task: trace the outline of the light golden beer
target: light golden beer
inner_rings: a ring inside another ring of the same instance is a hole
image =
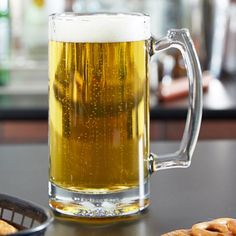
[[[146,179],[148,175],[149,135],[149,125],[148,62],[148,40],[144,40],[128,42],[104,42],[100,43],[86,42],[61,42],[50,40],[49,45],[49,74],[50,78],[49,95],[50,157],[50,181],[58,187],[75,191],[90,193],[108,193],[138,187],[140,180],[140,171]]]

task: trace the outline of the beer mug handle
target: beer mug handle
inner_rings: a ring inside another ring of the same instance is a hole
[[[190,165],[192,156],[195,148],[199,133],[201,121],[202,113],[202,94],[201,69],[199,61],[192,41],[190,37],[189,31],[186,29],[173,29],[168,32],[166,37],[160,40],[153,40],[152,49],[154,53],[171,48],[176,48],[180,50],[182,54],[187,71],[188,78],[189,82],[189,105],[185,127],[181,143],[178,151],[174,153],[167,154],[163,155],[150,154],[150,171],[151,173],[161,169],[188,167]]]

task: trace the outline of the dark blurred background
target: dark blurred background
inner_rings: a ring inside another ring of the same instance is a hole
[[[204,87],[204,102],[203,123],[200,135],[200,139],[231,139],[236,138],[236,1],[222,0],[91,0],[0,0],[0,143],[47,142],[48,124],[47,126],[48,103],[47,92],[48,88],[47,33],[48,15],[57,12],[71,11],[78,12],[128,12],[132,11],[145,13],[151,15],[151,26],[153,37],[158,38],[164,37],[170,28],[189,28],[202,66]],[[182,56],[178,51],[170,50],[152,57],[150,72],[150,81],[151,97],[150,101],[151,113],[151,140],[171,140],[180,139],[184,126],[188,103],[188,84]]]

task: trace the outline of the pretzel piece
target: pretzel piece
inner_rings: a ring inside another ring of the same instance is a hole
[[[161,236],[236,236],[236,219],[228,218],[220,218],[211,221],[199,223],[192,226],[193,227],[189,230],[181,229],[182,230],[177,230],[167,233]]]
[[[2,220],[0,220],[0,235],[6,235],[14,233],[18,232],[17,231],[17,229],[11,225],[6,222]]]
[[[228,221],[227,225],[229,229],[233,234],[234,235],[236,235],[236,219],[232,219],[228,220]]]
[[[193,225],[192,230],[192,235],[195,236],[231,236],[236,235],[234,232],[236,232],[236,221],[230,218],[220,218],[218,219],[207,222],[200,223]]]

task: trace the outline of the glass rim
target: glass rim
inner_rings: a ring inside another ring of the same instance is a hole
[[[49,15],[49,18],[58,19],[67,19],[67,21],[70,16],[72,20],[78,17],[83,17],[102,16],[122,16],[139,17],[146,17],[150,18],[150,15],[146,14],[147,13],[135,12],[107,12],[103,11],[105,12],[100,12],[84,13],[72,12],[68,12],[54,13]]]

